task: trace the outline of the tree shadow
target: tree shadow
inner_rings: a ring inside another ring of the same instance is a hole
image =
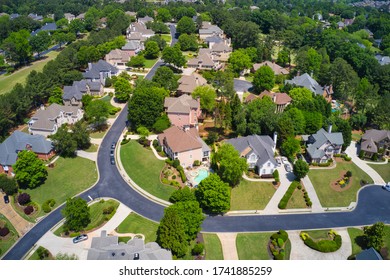
[[[354,240],[357,245],[363,250],[368,249],[367,246],[367,242],[366,238],[362,235],[361,236],[357,236]]]

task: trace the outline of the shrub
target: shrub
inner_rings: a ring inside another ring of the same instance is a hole
[[[158,153],[162,152],[162,147],[160,146],[158,146],[155,148]]]
[[[200,166],[201,164],[202,163],[198,160],[195,160],[193,164],[195,166]]]
[[[50,206],[50,205],[45,202],[45,203],[42,204],[42,210],[46,213],[52,212],[50,211],[52,210]]]
[[[202,243],[199,243],[195,244],[195,245],[192,250],[192,254],[195,255],[199,255],[203,253],[204,249],[204,244]]]
[[[172,179],[175,180],[177,176],[175,174],[174,176],[173,174]]]
[[[54,199],[50,199],[49,202],[50,207],[55,207],[53,206],[57,203],[56,202]]]
[[[280,238],[278,238],[277,241],[279,247],[283,247],[284,243],[284,241]]]
[[[180,165],[180,160],[176,159],[174,160],[173,161],[172,166],[177,169],[178,169],[178,168]]]
[[[378,154],[376,153],[374,153],[372,157],[373,162],[374,161],[377,161],[378,159]]]
[[[281,239],[285,242],[287,241],[288,237],[288,233],[284,230],[279,230],[279,234]]]
[[[170,185],[176,187],[180,187],[180,183],[174,180],[170,182]]]
[[[34,210],[33,206],[29,205],[28,206],[24,208],[24,212],[26,215],[30,215]]]
[[[276,182],[279,182],[280,180],[279,173],[277,169],[273,172],[273,176]]]
[[[166,178],[162,178],[161,181],[163,184],[169,185],[170,183],[170,181]]]
[[[18,203],[21,205],[25,205],[31,201],[30,195],[26,193],[21,193],[20,195],[19,193],[18,199]]]
[[[362,149],[359,153],[359,158],[361,158],[361,160],[364,156],[364,152]]]
[[[344,158],[344,160],[349,162],[350,160],[351,162],[351,157],[350,157],[346,155],[342,158]]]
[[[42,247],[40,247],[37,249],[37,253],[40,260],[42,260],[48,257],[49,255],[49,251],[46,249]]]
[[[178,169],[182,182],[185,183],[187,179],[187,178],[184,172],[184,169],[180,166],[181,168]]]
[[[158,140],[154,139],[156,140],[153,140],[153,147],[157,148],[155,147],[159,146],[159,144]]]
[[[103,214],[108,215],[112,213],[115,209],[114,206],[108,206],[108,207],[103,209]]]
[[[298,190],[301,190],[302,189],[302,185],[300,184],[297,186]]]
[[[3,237],[4,237],[9,234],[10,231],[9,230],[7,227],[2,227],[4,228],[0,228],[0,236]]]
[[[297,181],[293,181],[279,203],[278,206],[281,209],[285,209],[289,200],[291,197],[293,193],[297,187],[300,183]]]
[[[346,177],[351,177],[352,176],[352,172],[351,171],[347,171],[346,173]]]
[[[168,158],[168,159],[165,160],[166,163],[172,166],[173,164],[173,160],[172,160]]]

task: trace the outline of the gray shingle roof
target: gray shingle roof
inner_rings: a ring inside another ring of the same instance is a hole
[[[384,65],[390,64],[390,56],[384,56],[377,54],[375,57],[379,63],[379,64],[383,66]]]
[[[307,148],[307,152],[308,152],[312,159],[321,158],[325,155],[325,151],[319,148],[324,144],[329,141],[331,144],[336,145],[341,145],[345,142],[343,142],[343,137],[341,132],[329,133],[322,128],[317,132],[317,133],[310,136],[309,139],[310,144],[308,144]]]
[[[294,77],[292,80],[286,80],[285,82],[288,84],[295,84],[295,85],[304,87],[308,89],[314,93],[318,95],[322,95],[324,91],[324,87],[320,86],[317,81],[312,78],[309,74],[306,73],[302,75]]]
[[[210,43],[218,43],[223,42],[223,39],[221,37],[214,35],[215,36],[210,36],[206,38],[205,37],[205,42]]]
[[[19,151],[26,150],[27,145],[31,146],[31,150],[36,153],[44,154],[48,154],[53,150],[52,141],[46,140],[44,136],[40,135],[31,135],[24,133],[20,131],[15,131],[12,135],[7,138],[4,142],[0,144],[0,164],[4,166],[7,165],[12,165],[16,163],[17,157],[17,152]]]
[[[356,255],[356,260],[383,260],[382,256],[373,248],[371,247],[368,249],[364,250],[360,253]]]
[[[74,98],[79,101],[81,101],[83,95],[87,93],[87,86],[89,87],[91,91],[100,91],[101,86],[100,82],[95,82],[84,80],[80,80],[82,81],[74,81],[72,86],[64,86],[63,92],[64,92],[62,96],[63,100],[70,100]]]
[[[132,41],[127,42],[122,48],[122,50],[136,50],[140,48],[141,47],[139,42],[137,41],[132,40]]]
[[[235,138],[227,140],[226,142],[231,144],[238,150],[240,154],[250,149],[257,155],[258,159],[256,166],[260,167],[269,160],[275,165],[277,164],[274,158],[274,154],[273,149],[274,143],[270,136],[262,135],[250,135],[250,136]]]
[[[118,71],[118,69],[114,66],[103,60],[100,60],[96,63],[92,63],[90,69],[88,69],[84,74],[83,72],[83,77],[87,79],[99,79],[100,77],[100,73],[103,72],[111,72],[112,74],[116,74]]]

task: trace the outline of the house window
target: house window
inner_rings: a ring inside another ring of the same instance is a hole
[[[267,165],[269,168],[271,165],[271,163],[269,161]]]
[[[208,152],[203,152],[203,156],[206,157],[210,156],[209,155],[209,152],[207,151]]]
[[[191,160],[192,159],[192,155],[190,155]]]

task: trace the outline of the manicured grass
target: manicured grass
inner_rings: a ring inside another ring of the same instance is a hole
[[[357,133],[352,133],[352,141],[356,141],[357,142],[361,139],[362,135],[361,133],[355,132]]]
[[[38,249],[40,248],[45,249],[45,248],[41,246],[40,245],[28,259],[29,260],[41,260],[38,255]],[[50,255],[42,260],[54,260],[54,257],[49,254]]]
[[[168,45],[171,41],[171,35],[169,34],[161,34],[161,38],[167,42]]]
[[[111,103],[111,99],[113,98],[109,95],[107,95],[100,99],[101,100],[103,101],[108,105],[109,111],[115,110],[117,108],[119,108],[114,106]],[[119,111],[115,114],[112,115],[115,116],[117,115]],[[112,111],[114,112],[116,111]]]
[[[157,62],[158,58],[156,59],[146,59],[145,62],[144,68],[152,68],[155,63]]]
[[[53,199],[57,202],[54,207],[61,205],[66,199],[74,196],[92,186],[97,181],[97,175],[95,163],[92,161],[81,157],[69,158],[64,158],[60,157],[55,163],[55,168],[48,168],[48,177],[44,184],[32,190],[28,189],[24,190],[31,195],[31,200],[39,204],[40,206],[49,199]],[[41,216],[45,214],[41,209],[38,216]]]
[[[89,208],[91,216],[91,221],[87,227],[86,227],[85,231],[91,231],[98,228],[103,225],[106,221],[110,220],[115,213],[119,205],[119,202],[115,200],[109,199],[111,200],[102,200],[96,203],[92,204]],[[110,214],[104,214],[104,209],[108,209],[106,208],[111,207],[115,210]]]
[[[249,181],[242,179],[240,183],[237,187],[232,188],[231,193],[231,206],[230,210],[260,210],[264,209],[274,194],[275,190],[272,183],[264,182],[255,182]]]
[[[363,249],[361,245],[363,240],[362,241],[363,230],[358,228],[348,228],[348,233],[350,237],[352,246],[352,255],[355,255],[361,252]]]
[[[38,72],[42,71],[44,66],[51,60],[55,59],[58,55],[60,53],[56,51],[52,51],[47,54],[46,55],[47,58],[34,62],[29,66],[21,68],[21,69],[16,71],[10,75],[4,75],[0,76],[0,95],[5,93],[11,91],[14,86],[18,83],[24,84],[29,73],[34,70]]]
[[[10,233],[3,239],[4,238],[0,238],[0,257],[7,252],[8,249],[15,243],[18,238],[18,234],[16,230],[11,223],[6,217],[1,214],[0,215],[0,220],[5,222],[7,227],[10,231]]]
[[[311,238],[315,240],[316,239],[327,239],[328,237],[328,235],[329,229],[325,229],[327,230],[319,230],[303,231],[308,234],[309,234]]]
[[[273,259],[269,256],[267,247],[271,236],[273,233],[241,233],[237,235],[236,242],[236,246],[239,260],[270,260]]]
[[[120,154],[122,163],[126,172],[135,183],[149,193],[161,199],[168,200],[170,196],[175,190],[175,188],[170,186],[164,185],[160,182],[160,174],[166,162],[157,159],[154,155],[152,151],[141,146],[137,141],[132,140],[125,145],[121,146]]]
[[[371,167],[376,171],[377,171],[382,178],[385,182],[390,182],[390,162],[386,163],[388,164],[370,164],[370,168]]]
[[[371,178],[362,170],[356,165],[352,162],[337,162],[336,168],[332,169],[310,169],[308,175],[315,189],[321,203],[322,207],[344,207],[349,206],[351,202],[356,201],[357,192],[361,187],[360,182],[362,179],[368,182],[372,182]],[[340,192],[335,190],[331,188],[331,183],[337,180],[341,179],[341,173],[349,170],[353,173],[351,178],[352,182],[352,186],[348,189]]]
[[[99,146],[95,144],[91,144],[89,148],[84,151],[87,152],[91,152],[89,153],[97,152]]]
[[[118,243],[123,242],[123,243],[127,243],[128,241],[132,239],[129,235],[129,237],[123,236],[122,237],[118,237]]]
[[[245,80],[249,82],[253,82],[253,77],[254,79],[253,75],[246,75],[245,78]]]
[[[103,138],[107,131],[107,129],[103,131],[97,131],[90,134],[90,137],[93,138],[99,139]]]
[[[158,223],[154,222],[134,213],[131,213],[131,214],[127,216],[117,228],[116,231],[119,233],[126,233],[143,234],[145,237],[145,243],[152,242],[156,241],[157,236],[156,234],[158,227]]]
[[[286,209],[296,209],[307,208],[307,207],[303,194],[302,189],[300,190],[299,191],[297,187],[289,200],[287,204]]]
[[[224,259],[223,254],[221,242],[216,234],[202,234],[204,240],[205,250],[205,256],[206,260],[222,260]]]

